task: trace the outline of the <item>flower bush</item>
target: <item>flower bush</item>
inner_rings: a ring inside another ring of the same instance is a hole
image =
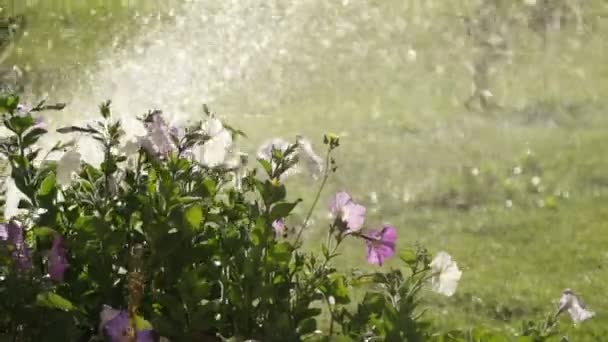
[[[247,155],[239,153],[234,138],[243,133],[226,126],[205,108],[203,120],[179,128],[168,125],[161,111],[152,111],[140,118],[147,135],[128,139],[120,122],[113,119],[109,102],[100,106],[101,119],[85,125],[60,128],[58,132],[70,138],[88,137],[96,143],[103,160],[98,166],[87,162],[72,140],[46,148],[38,143],[48,128],[36,117],[41,110],[62,108],[41,104],[31,107],[19,104],[18,96],[1,97],[2,121],[9,134],[0,141],[0,150],[11,172],[5,184],[4,222],[0,227],[0,340],[15,341],[416,341],[542,341],[557,334],[557,315],[568,311],[577,323],[594,316],[571,290],[564,292],[557,313],[541,323],[526,323],[514,338],[481,329],[440,333],[424,313],[419,298],[425,288],[447,296],[455,294],[462,273],[450,255],[443,251],[432,257],[424,247],[397,251],[398,229],[384,222],[379,228],[368,228],[365,221],[366,209],[346,192],[337,193],[328,208],[332,218],[319,255],[302,249],[302,235],[327,180],[337,167],[331,153],[341,145],[338,136],[324,136],[325,157],[318,156],[309,140],[298,136],[294,144],[282,139],[272,139],[258,150],[258,165],[247,165]],[[292,226],[288,217],[301,200],[289,198],[284,181],[288,176],[299,172],[304,167],[321,184],[305,222]],[[353,274],[335,267],[342,241],[355,238],[361,242],[361,259],[379,268],[371,273]],[[402,263],[398,269],[385,269],[384,262],[397,254]],[[365,293],[359,303],[352,303],[352,289]]]

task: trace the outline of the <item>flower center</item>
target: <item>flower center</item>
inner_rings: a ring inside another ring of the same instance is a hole
[[[341,213],[340,218],[342,221],[346,223],[348,220],[348,216],[349,218],[350,211],[348,207],[342,207],[341,209]]]

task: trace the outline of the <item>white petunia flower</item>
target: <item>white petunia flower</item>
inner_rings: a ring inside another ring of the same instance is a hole
[[[76,152],[80,154],[82,161],[96,167],[99,167],[105,158],[104,152],[99,143],[90,137],[86,136],[80,136],[77,142]]]
[[[233,143],[232,135],[231,132],[224,127],[220,120],[212,118],[203,124],[203,131],[211,138],[201,146],[199,150],[199,161],[208,167],[215,167],[223,164],[226,160]]]
[[[560,305],[558,315],[567,310],[575,324],[577,324],[588,319],[592,318],[595,314],[594,312],[587,309],[585,304],[578,295],[577,295],[570,289],[566,289],[562,294],[560,301]]]
[[[161,111],[154,111],[145,119],[144,124],[147,133],[144,137],[140,137],[140,145],[151,154],[166,157],[171,152],[175,150],[176,148],[171,138],[169,126],[164,119]]]
[[[80,167],[81,159],[81,154],[75,151],[67,151],[61,158],[58,162],[56,179],[58,184],[66,186],[70,184],[72,180],[73,173],[77,172]]]
[[[24,209],[19,209],[18,206],[21,200],[29,200],[27,196],[19,190],[12,177],[7,177],[4,183],[5,193],[5,197],[4,220],[7,221],[27,210]]]
[[[285,152],[290,145],[289,142],[281,138],[274,138],[267,141],[262,144],[259,148],[257,154],[258,158],[270,161],[272,158],[272,153],[273,149]]]
[[[225,168],[232,171],[234,176],[233,182],[235,189],[240,191],[242,188],[242,180],[246,177],[247,173],[247,168],[246,168],[248,161],[248,155],[235,149],[229,153],[229,155],[224,162],[223,165]]]
[[[448,296],[452,296],[455,292],[462,274],[456,263],[448,253],[442,251],[437,254],[430,264],[433,275],[431,279],[431,286],[433,291]]]
[[[281,138],[274,138],[263,143],[259,148],[257,154],[257,158],[265,160],[271,162],[272,160],[272,154],[273,150],[276,150],[284,152],[292,145],[289,142]],[[281,179],[283,181],[288,177],[295,174],[300,173],[301,171],[297,164],[296,164],[282,174]],[[273,161],[272,164],[273,169],[277,166]]]
[[[300,173],[302,164],[306,168],[315,181],[324,171],[324,161],[314,150],[310,141],[306,138],[298,135],[296,138],[296,149],[294,154],[289,158],[297,158],[298,162],[289,169],[282,175],[281,180],[283,180],[291,175]],[[292,145],[289,142],[281,138],[274,138],[267,141],[260,146],[257,155],[259,159],[263,159],[268,161],[272,161],[272,150],[278,150],[284,152]],[[275,168],[276,166],[273,162],[272,167]]]
[[[310,141],[302,136],[297,136],[296,140],[298,147],[298,154],[299,162],[305,164],[312,177],[316,180],[323,172],[324,167],[323,160],[314,150]]]
[[[140,145],[138,140],[136,139],[130,139],[125,142],[120,148],[120,152],[126,155],[127,157],[135,154],[139,151]]]

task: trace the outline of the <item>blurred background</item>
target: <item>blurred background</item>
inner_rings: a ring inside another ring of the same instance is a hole
[[[248,133],[239,143],[243,150],[253,152],[268,137],[282,137],[295,141],[295,134],[305,134],[321,150],[323,132],[339,133],[342,144],[337,154],[338,172],[332,177],[306,235],[309,248],[315,250],[328,224],[326,204],[335,190],[346,190],[368,207],[368,227],[389,223],[400,229],[399,249],[422,243],[433,251],[447,250],[465,271],[458,293],[451,299],[430,295],[428,316],[446,328],[481,323],[500,329],[553,312],[563,288],[571,288],[581,295],[598,316],[574,329],[568,321],[562,324],[574,341],[600,341],[608,332],[607,296],[608,226],[608,1],[602,0],[265,0],[105,0],[0,0],[0,88],[19,92],[31,103],[43,98],[69,104],[63,112],[49,114],[51,123],[58,126],[95,117],[99,103],[110,98],[117,117],[131,121],[149,109],[161,108],[176,121],[201,116],[205,103],[224,120]],[[299,214],[304,215],[317,184],[303,175],[288,179],[292,197],[304,197]],[[355,241],[343,249],[342,267],[361,267],[364,263],[364,246]]]

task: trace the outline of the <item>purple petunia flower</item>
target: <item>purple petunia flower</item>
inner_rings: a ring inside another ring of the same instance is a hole
[[[395,228],[391,226],[385,225],[381,231],[377,230],[373,230],[369,233],[361,236],[366,240],[368,252],[367,253],[367,259],[368,263],[382,266],[385,260],[393,256],[395,252],[397,236],[397,232]]]
[[[286,231],[286,227],[285,223],[283,219],[276,219],[272,224],[272,226],[275,232],[276,236],[281,236],[285,235]]]
[[[48,271],[51,279],[58,282],[62,282],[64,279],[64,275],[66,270],[69,266],[66,255],[67,253],[66,249],[64,245],[64,239],[62,235],[57,235],[54,240],[48,257]]]
[[[30,252],[24,240],[24,228],[14,222],[10,222],[5,224],[1,224],[0,233],[0,238],[6,241],[12,248],[12,256],[17,265],[23,270],[30,270],[33,266],[30,256]]]
[[[128,342],[129,340],[128,336],[129,328],[129,314],[125,311],[117,310],[105,305],[100,315],[101,320],[100,329],[103,336],[111,342]],[[152,330],[140,330],[136,332],[136,342],[153,342],[159,340],[156,332]]]
[[[338,192],[335,196],[330,205],[330,210],[331,214],[334,219],[338,219],[347,227],[346,233],[354,233],[360,230],[363,225],[365,219],[366,209],[365,207],[352,201],[352,197],[346,192]]]

